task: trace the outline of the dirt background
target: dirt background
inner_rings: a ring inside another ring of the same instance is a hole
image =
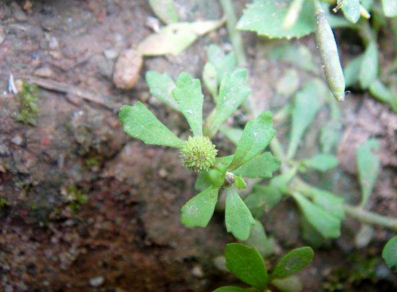
[[[188,136],[187,125],[183,118],[151,97],[143,77],[147,70],[166,72],[174,77],[184,70],[199,78],[206,60],[206,47],[215,42],[227,51],[231,48],[225,27],[206,35],[177,57],[146,58],[137,83],[133,90],[119,91],[112,82],[113,68],[119,54],[126,49],[135,47],[152,31],[149,24],[154,16],[146,0],[30,1],[31,7],[24,1],[1,1],[0,10],[0,195],[8,204],[0,212],[0,290],[7,292],[32,291],[104,291],[108,292],[151,291],[208,291],[226,283],[237,283],[234,277],[215,268],[214,258],[222,254],[224,245],[234,239],[225,232],[222,215],[217,213],[206,229],[187,230],[179,221],[179,209],[194,193],[194,176],[180,165],[177,152],[171,149],[144,146],[141,142],[129,139],[122,131],[115,111],[97,103],[84,101],[80,96],[41,89],[39,102],[40,112],[36,127],[16,122],[19,103],[15,95],[8,93],[8,80],[11,73],[16,81],[33,77],[43,78],[93,93],[97,99],[115,107],[142,99],[177,135]],[[341,120],[342,138],[337,150],[340,166],[337,171],[308,177],[319,185],[330,187],[340,193],[350,202],[357,202],[359,194],[355,168],[355,148],[369,137],[375,137],[381,141],[380,155],[382,168],[369,208],[385,215],[397,214],[397,118],[388,107],[373,100],[368,95],[357,92],[343,104]],[[314,263],[302,273],[304,291],[397,291],[397,279],[378,257],[390,232],[376,228],[367,247],[357,248],[354,235],[361,225],[352,220],[346,220],[342,237],[317,251]],[[288,69],[298,70],[300,83],[310,78],[291,65],[271,60],[263,51],[268,42],[244,33],[244,41],[249,60],[250,81],[253,91],[252,99],[260,109],[278,108],[288,100],[278,94],[276,83]],[[293,203],[287,200],[264,218],[267,233],[276,237],[276,254],[280,255],[290,248],[304,244],[299,235],[298,214]],[[219,19],[222,15],[219,5],[213,0],[177,0],[182,20]],[[330,115],[324,108],[297,155],[307,157],[318,149],[317,134]],[[341,44],[344,62],[362,50],[361,44],[352,44],[347,41]],[[390,42],[387,33],[383,36],[381,64],[390,64]],[[312,36],[295,43],[303,43],[312,51],[315,62],[319,64]],[[285,143],[289,128],[280,122],[278,135]],[[220,134],[217,138],[222,152],[230,151],[230,146]],[[88,202],[76,204],[76,196],[87,194]],[[245,122],[242,112],[236,114],[235,121]],[[237,8],[239,14],[247,1],[239,1]],[[269,267],[275,262],[276,256],[268,259]]]

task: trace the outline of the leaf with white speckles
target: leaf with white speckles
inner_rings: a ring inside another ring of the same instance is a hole
[[[149,87],[151,94],[158,99],[174,109],[179,110],[176,102],[172,95],[172,90],[176,87],[175,83],[167,73],[161,74],[155,71],[148,71],[146,74],[146,81]]]
[[[215,189],[211,187],[208,188],[191,199],[182,207],[181,212],[181,220],[184,225],[188,227],[206,227],[213,215],[215,207],[218,197],[219,189]]]
[[[295,23],[290,28],[285,28],[282,24],[283,19],[285,19],[291,4],[293,0],[255,0],[252,4],[248,4],[241,18],[238,23],[237,28],[241,30],[245,30],[254,31],[261,35],[271,38],[287,38],[302,37],[311,33],[315,30],[316,22],[313,1],[304,1],[301,11]]]

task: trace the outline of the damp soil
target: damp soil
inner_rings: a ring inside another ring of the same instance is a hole
[[[166,72],[174,77],[184,70],[199,78],[206,60],[205,49],[209,44],[216,43],[226,50],[231,50],[226,28],[221,28],[201,38],[179,56],[146,58],[136,84],[132,90],[118,90],[112,78],[116,58],[125,50],[136,47],[152,31],[153,13],[145,0],[31,1],[1,1],[0,9],[0,197],[7,203],[0,212],[0,290],[5,292],[34,291],[80,292],[85,291],[127,292],[132,291],[211,291],[220,285],[238,283],[234,277],[216,268],[213,259],[222,254],[225,244],[234,240],[226,233],[221,213],[217,214],[206,229],[187,229],[179,221],[180,207],[195,194],[194,186],[195,176],[182,167],[176,150],[145,145],[124,135],[117,118],[117,106],[141,100],[147,104],[163,122],[177,134],[187,137],[190,133],[183,118],[151,97],[143,77],[147,70]],[[379,154],[383,166],[369,208],[387,216],[397,213],[397,142],[397,117],[388,107],[373,100],[367,94],[357,93],[343,105],[341,119],[342,137],[337,150],[340,166],[337,171],[307,178],[316,184],[331,187],[353,203],[358,201],[358,188],[355,167],[355,148],[369,137],[377,137],[381,143]],[[359,250],[354,243],[359,224],[353,220],[347,220],[341,238],[318,250],[313,264],[302,273],[304,291],[395,291],[397,280],[385,266],[379,256],[385,241],[392,233],[378,228],[369,245]],[[269,42],[257,38],[252,34],[243,34],[249,61],[250,82],[253,90],[252,100],[258,110],[281,108],[288,100],[277,88],[278,81],[288,72],[295,70],[299,75],[300,84],[312,77],[293,65],[275,61],[264,53]],[[305,244],[299,234],[298,213],[293,203],[287,200],[263,218],[267,232],[276,238],[276,254],[281,255],[290,248]],[[17,85],[20,80],[44,80],[56,85],[55,90],[40,86],[38,90],[40,114],[34,126],[17,122],[20,100],[7,90],[11,73]],[[218,19],[222,17],[220,6],[212,0],[177,0],[183,20]],[[330,115],[325,109],[303,142],[298,155],[306,157],[318,149],[317,134]],[[313,53],[316,64],[320,67],[312,37],[308,37],[293,43],[306,45]],[[228,153],[233,147],[220,134],[217,138],[222,153]],[[286,142],[288,127],[282,122],[276,123],[281,141]],[[242,124],[246,119],[242,111],[227,123]],[[90,93],[95,102],[85,100],[72,89]],[[239,14],[248,1],[236,4]],[[277,256],[268,259],[270,268]],[[341,46],[347,56],[351,50]]]

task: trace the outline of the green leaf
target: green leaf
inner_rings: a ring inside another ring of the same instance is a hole
[[[306,193],[312,197],[314,203],[322,208],[327,212],[337,218],[341,220],[344,220],[345,216],[344,209],[344,205],[343,207],[344,202],[342,198],[338,197],[327,191],[312,187],[306,191],[303,192]]]
[[[325,172],[331,169],[336,167],[338,164],[338,160],[334,155],[326,154],[318,154],[308,159],[307,159],[303,161],[306,167],[308,167],[318,171]]]
[[[324,86],[320,81],[316,80],[306,84],[303,89],[296,94],[294,104],[292,115],[292,126],[291,130],[289,146],[288,151],[288,158],[291,159],[293,158],[304,133],[308,127],[313,122],[315,118],[317,113],[323,104],[321,99],[323,91],[322,89]]]
[[[249,238],[245,241],[246,244],[258,250],[261,254],[264,257],[268,256],[274,252],[275,244],[273,239],[272,238],[268,238],[265,232],[263,225],[258,221],[257,220],[253,226],[252,226]]]
[[[370,42],[365,51],[363,57],[362,64],[361,68],[359,72],[359,80],[361,88],[366,89],[377,79],[379,62],[378,57],[378,51],[376,42]]]
[[[260,35],[266,36],[270,38],[285,38],[289,39],[295,37],[299,38],[312,33],[315,29],[316,22],[313,1],[305,1],[302,8],[299,16],[295,24],[288,28],[286,28],[282,25],[282,21],[286,16],[292,0],[280,0],[276,1],[272,0],[256,0],[251,4],[247,5],[242,17],[239,21],[237,27],[238,29],[243,30],[255,31]]]
[[[250,95],[251,91],[247,84],[247,69],[237,69],[230,73],[226,73],[223,78],[221,84],[218,98],[217,102],[215,115],[212,121],[211,126],[213,132],[215,132],[219,129],[220,125],[226,121],[237,109],[249,95]]]
[[[185,142],[179,138],[174,134],[154,116],[152,112],[145,107],[141,102],[137,102],[134,106],[125,105],[120,108],[119,114],[119,118],[123,126],[124,132],[130,136],[141,140],[147,144],[167,146],[177,148],[181,148]]]
[[[395,236],[389,240],[385,246],[382,253],[382,257],[385,261],[387,265],[389,268],[393,268],[393,266],[397,272],[397,236]]]
[[[236,175],[235,177],[235,181],[234,182],[236,187],[240,190],[242,190],[246,188],[247,186],[246,182],[244,180],[241,176]]]
[[[223,125],[220,128],[220,132],[226,136],[234,145],[238,145],[238,143],[240,140],[242,136],[243,130],[238,128],[233,128]]]
[[[255,218],[260,218],[264,213],[265,206],[269,210],[278,204],[282,198],[282,194],[278,188],[273,186],[262,186],[256,185],[252,193],[243,200],[252,213]]]
[[[225,55],[220,47],[215,45],[211,45],[208,47],[207,54],[208,62],[210,62],[215,68],[217,72],[218,84],[220,84],[225,74],[233,72],[236,66],[236,58],[233,52],[226,55]]]
[[[340,139],[340,128],[339,123],[333,120],[331,120],[321,129],[320,140],[321,148],[324,153],[328,153],[332,151],[338,143]]]
[[[178,22],[179,18],[178,14],[175,7],[174,2],[171,0],[149,0],[149,3],[152,9],[158,18],[162,20],[164,23],[168,24]]]
[[[326,238],[336,238],[340,236],[341,221],[332,215],[328,213],[323,209],[315,205],[304,197],[298,193],[294,193],[294,197],[308,221],[320,234]]]
[[[225,287],[221,287],[213,291],[214,292],[248,292],[248,289],[247,288],[243,288],[232,286],[223,286]]]
[[[360,0],[338,0],[337,3],[339,5],[343,4],[342,5],[342,10],[346,19],[353,23],[357,23],[360,17]]]
[[[146,81],[149,87],[151,94],[158,99],[174,109],[179,111],[177,102],[175,100],[172,95],[172,91],[176,86],[174,82],[171,78],[167,73],[161,74],[155,71],[148,71],[146,74]]]
[[[204,191],[200,193],[191,199],[182,207],[181,212],[181,220],[184,225],[188,227],[206,227],[213,215],[214,211],[217,201],[218,197],[219,189],[215,189],[210,187]]]
[[[290,169],[275,177],[270,180],[270,185],[274,187],[276,187],[283,191],[287,189],[291,181],[295,176],[297,172],[297,167],[294,167]]]
[[[138,46],[138,50],[145,56],[157,56],[169,54],[178,55],[191,45],[198,37],[218,28],[223,24],[223,20],[219,20],[215,21],[200,21],[189,23],[185,22],[173,23],[164,27],[158,32],[150,35],[141,42]]]
[[[215,66],[211,63],[207,62],[204,67],[203,72],[203,81],[207,89],[210,93],[215,103],[217,102],[218,90],[218,81],[217,72]]]
[[[271,279],[278,278],[284,278],[294,274],[302,270],[312,262],[314,255],[312,248],[308,247],[301,247],[291,251],[285,255],[280,259],[271,275]]]
[[[231,243],[226,245],[225,253],[226,263],[226,267],[239,279],[245,283],[250,285],[262,291],[266,288],[267,284],[268,277],[266,268],[265,263],[260,253],[255,249],[246,245],[237,243]]]
[[[285,278],[279,278],[275,279],[271,282],[273,286],[274,286],[279,290],[282,292],[301,292],[303,288],[302,285],[300,278],[297,276],[293,275]]]
[[[231,172],[232,171],[238,168],[253,158],[261,153],[268,145],[273,138],[276,132],[272,125],[272,116],[270,112],[266,111],[259,115],[256,119],[248,121],[244,129],[243,133],[236,150],[233,160],[228,168]]]
[[[199,79],[193,79],[188,73],[184,72],[177,77],[176,88],[172,92],[173,95],[178,104],[180,110],[183,114],[187,120],[192,130],[194,136],[202,136],[203,132],[202,131],[202,117],[203,103],[204,97],[201,90],[201,84]]]
[[[364,57],[363,55],[359,55],[348,63],[346,67],[344,69],[345,85],[346,87],[350,87],[354,85],[358,82],[359,74],[357,74],[361,69]]]
[[[230,188],[226,188],[227,195],[226,200],[226,206],[225,215],[226,227],[227,231],[232,233],[237,239],[242,240],[246,240],[249,236],[251,227],[255,222],[255,221],[250,211],[233,187],[228,187]]]
[[[270,152],[266,152],[255,157],[233,171],[234,174],[244,176],[242,177],[257,178],[268,178],[272,177],[273,173],[279,169],[281,164],[279,160],[273,156]]]
[[[382,0],[383,10],[386,17],[393,17],[397,16],[397,1],[393,0]]]
[[[377,179],[380,168],[380,163],[379,159],[376,154],[373,153],[373,151],[377,151],[379,148],[379,142],[375,139],[370,139],[358,147],[357,152],[357,165],[359,181],[361,186],[361,191],[362,195],[361,206],[365,206],[369,199]]]
[[[325,238],[308,222],[307,218],[302,215],[300,219],[300,225],[302,238],[312,246],[312,247],[317,248],[323,246],[326,242]]]
[[[380,101],[391,105],[392,103],[393,95],[392,93],[381,81],[377,80],[370,85],[369,90],[372,96],[376,98]]]

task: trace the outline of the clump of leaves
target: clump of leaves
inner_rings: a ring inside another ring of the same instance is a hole
[[[18,94],[19,107],[18,110],[19,112],[16,118],[19,122],[33,126],[36,125],[38,116],[39,116],[40,112],[39,108],[37,104],[37,100],[39,99],[38,88],[36,85],[30,84],[23,82],[22,86],[22,90]]]
[[[231,116],[250,94],[250,90],[247,84],[247,71],[243,69],[234,69],[235,61],[231,58],[222,54],[219,48],[213,46],[209,48],[210,64],[213,68],[213,83],[210,88],[216,104],[214,110],[204,122],[202,113],[204,97],[202,93],[200,80],[192,78],[188,73],[181,73],[178,77],[176,83],[167,75],[151,71],[147,73],[146,78],[152,94],[166,104],[182,113],[190,126],[193,135],[186,140],[179,138],[153,115],[142,103],[138,102],[133,106],[125,105],[120,109],[119,116],[125,132],[130,136],[141,140],[147,144],[167,146],[180,149],[182,164],[188,169],[199,173],[196,187],[202,191],[186,203],[181,210],[181,221],[188,227],[206,227],[212,217],[221,191],[226,191],[226,201],[225,218],[227,231],[232,233],[235,237],[241,240],[247,240],[255,221],[250,211],[238,193],[238,189],[244,189],[246,184],[243,178],[268,178],[279,168],[280,162],[270,153],[264,151],[276,133],[272,126],[272,116],[270,112],[264,112],[254,119],[248,122],[243,131],[234,154],[229,156],[217,157],[217,151],[210,138],[214,136],[225,121]],[[207,72],[204,79],[208,81]]]
[[[246,245],[238,243],[231,243],[226,245],[225,254],[227,269],[231,272],[240,280],[251,287],[243,288],[232,286],[227,286],[216,289],[214,292],[219,292],[268,291],[269,287],[273,286],[282,291],[291,291],[291,287],[295,287],[293,291],[301,291],[301,284],[299,278],[294,275],[299,272],[309,265],[312,261],[314,256],[313,250],[309,247],[303,247],[292,250],[281,258],[271,273],[268,272],[265,262],[258,250]]]

